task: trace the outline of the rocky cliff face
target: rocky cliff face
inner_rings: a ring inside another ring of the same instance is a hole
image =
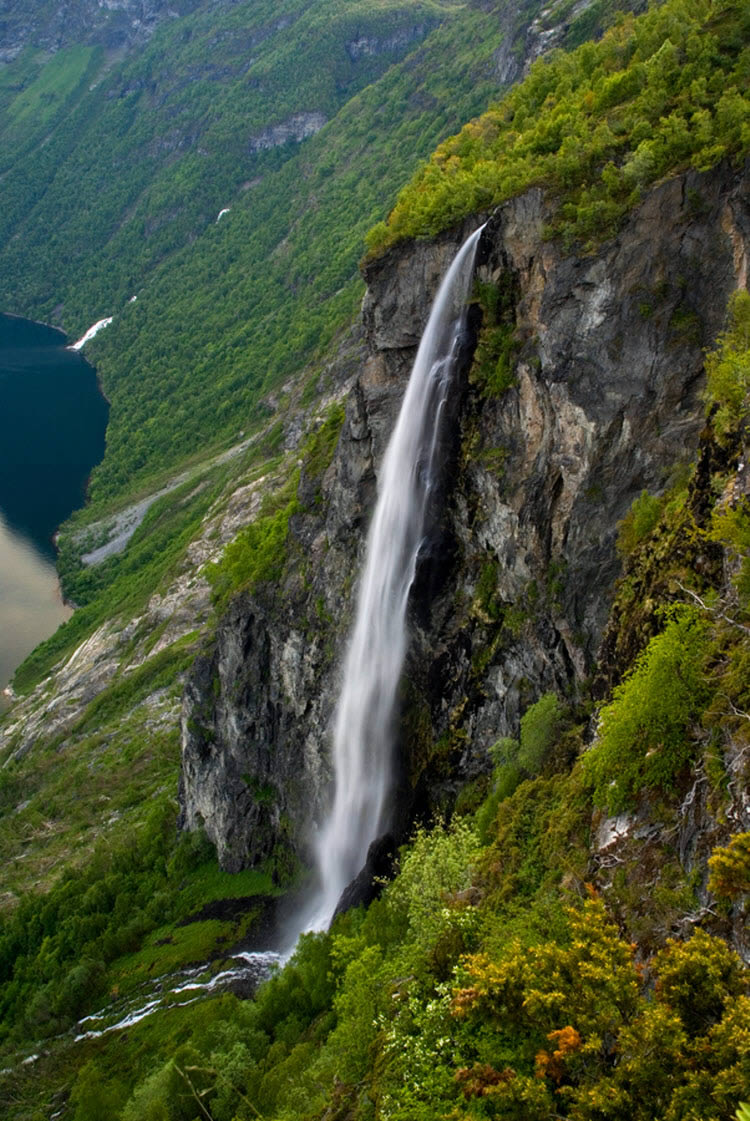
[[[0,18],[0,61],[9,62],[28,46],[55,51],[71,44],[90,43],[113,49],[145,42],[163,20],[186,14],[198,6],[199,0],[121,0],[61,0],[47,4],[42,0],[32,3],[27,0],[11,0],[3,8]]]
[[[393,792],[393,820],[397,836],[419,810],[450,804],[460,784],[488,767],[488,749],[501,735],[515,734],[524,708],[546,690],[573,693],[595,664],[619,566],[614,547],[617,523],[641,489],[662,490],[674,465],[694,457],[701,420],[702,351],[722,327],[728,294],[746,281],[750,230],[750,176],[725,167],[703,176],[693,172],[658,186],[632,215],[617,237],[583,257],[543,238],[549,209],[541,192],[531,191],[492,214],[480,242],[477,272],[487,291],[501,291],[507,328],[513,326],[512,385],[492,394],[475,371],[457,380],[453,445],[445,450],[444,510],[432,528],[412,595],[412,643],[406,667]],[[367,350],[348,398],[346,418],[333,460],[321,478],[302,478],[299,495],[307,512],[293,517],[286,566],[280,584],[235,602],[219,628],[214,647],[199,659],[187,687],[183,713],[182,822],[187,829],[204,825],[226,867],[238,868],[268,856],[279,841],[301,857],[329,792],[329,729],[366,523],[374,500],[377,472],[438,282],[469,227],[431,241],[398,247],[366,269],[368,288],[363,310]]]

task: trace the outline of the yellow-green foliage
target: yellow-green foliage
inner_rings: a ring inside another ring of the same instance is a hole
[[[445,927],[450,924],[455,912],[450,903],[451,897],[471,884],[474,864],[479,854],[480,848],[474,831],[466,821],[459,819],[449,829],[439,826],[430,831],[419,830],[411,847],[402,857],[399,875],[391,887],[388,896],[389,904],[406,915],[408,938],[418,947],[434,944]]]
[[[569,238],[592,240],[607,234],[645,188],[660,178],[690,166],[706,171],[725,157],[737,157],[750,150],[750,99],[748,92],[750,13],[744,0],[668,0],[640,18],[625,17],[597,43],[585,43],[570,55],[559,52],[534,64],[527,78],[497,105],[439,146],[432,158],[402,192],[388,220],[371,230],[367,248],[376,253],[402,238],[434,234],[472,213],[487,209],[535,184],[552,188],[563,201],[555,228]]]
[[[713,428],[720,438],[725,438],[738,427],[739,423],[747,416],[750,406],[750,293],[741,289],[732,295],[729,306],[729,328],[719,339],[717,348],[706,356],[707,385],[706,390],[706,400],[712,412]]]
[[[520,742],[510,737],[504,737],[497,741],[490,750],[494,765],[491,790],[477,812],[476,820],[477,828],[482,839],[489,840],[496,817],[499,805],[515,791],[524,777],[533,777],[540,773],[563,728],[564,712],[555,693],[546,693],[528,709],[521,720]]]
[[[602,710],[597,742],[583,759],[584,772],[593,789],[595,802],[615,814],[632,804],[642,790],[669,789],[680,770],[689,762],[695,751],[691,728],[712,696],[712,687],[707,676],[707,663],[711,648],[708,625],[694,608],[685,607],[673,612],[663,632],[653,638],[629,675],[614,691],[612,701]]]
[[[496,958],[483,954],[467,957],[458,972],[459,985],[454,994],[453,1015],[466,1032],[474,1027],[474,1062],[456,1072],[470,1116],[547,1121],[552,1116],[564,1116],[576,1121],[600,1121],[604,1117],[650,1121],[657,1116],[679,1121],[700,1117],[705,1121],[719,1121],[737,1104],[750,1070],[750,1004],[747,974],[737,956],[720,940],[698,931],[688,943],[671,942],[651,961],[657,984],[653,998],[633,955],[635,947],[622,940],[599,899],[591,898],[581,909],[568,908],[568,938],[525,945],[516,939]]]
[[[720,898],[732,899],[741,894],[750,893],[750,833],[746,832],[734,835],[728,845],[717,848],[708,860],[710,873],[708,884],[709,890]]]
[[[496,840],[482,853],[467,822],[419,831],[411,848],[401,854],[400,873],[371,907],[341,916],[329,934],[305,935],[289,965],[263,988],[254,1002],[207,1002],[182,1029],[141,1025],[121,1041],[102,1041],[75,1083],[73,1102],[81,1121],[90,1121],[102,1103],[123,1101],[123,1077],[128,1077],[128,1098],[119,1118],[151,1117],[160,1121],[195,1121],[191,1081],[212,1121],[292,1121],[347,1117],[354,1121],[438,1121],[448,1117],[543,1121],[556,1117],[579,1121],[696,1121],[725,1121],[741,1102],[750,1078],[750,1005],[747,970],[725,943],[699,930],[687,943],[669,942],[644,969],[596,894],[564,904],[549,889],[552,867],[564,868],[569,854],[570,807],[581,794],[574,774],[525,783],[507,803],[513,829],[499,828]],[[521,896],[492,890],[490,879],[503,880],[532,847],[537,871]],[[134,1071],[123,1060],[123,1046],[145,1057],[139,1033],[151,1031],[152,1049]]]

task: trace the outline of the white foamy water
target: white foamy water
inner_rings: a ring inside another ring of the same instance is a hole
[[[207,966],[201,966],[185,969],[174,975],[158,978],[147,985],[147,991],[127,1000],[110,1004],[105,1008],[80,1020],[77,1026],[80,1030],[74,1038],[75,1042],[98,1038],[109,1033],[124,1030],[139,1023],[155,1013],[189,1005],[211,993],[230,990],[238,981],[256,985],[265,980],[282,961],[281,955],[273,951],[249,952],[239,951],[231,956],[238,965],[207,977]],[[183,994],[192,994],[185,1000],[177,999]]]
[[[78,351],[82,349],[84,345],[97,335],[103,329],[110,325],[113,320],[111,315],[100,320],[90,327],[83,336],[71,345],[70,349]]]
[[[336,795],[316,845],[320,890],[300,929],[327,928],[343,890],[364,866],[369,846],[387,827],[387,801],[391,786],[393,730],[397,691],[407,647],[407,604],[423,539],[428,501],[437,479],[436,460],[440,423],[455,365],[480,229],[470,236],[459,251],[441,285],[423,334],[397,422],[383,460],[378,482],[379,495],[369,533],[353,631],[344,665],[343,683],[336,714],[333,754]]]

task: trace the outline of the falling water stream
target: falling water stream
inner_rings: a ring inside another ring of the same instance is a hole
[[[89,1039],[132,1026],[161,1009],[192,1002],[206,993],[221,991],[246,979],[256,984],[287,959],[301,931],[326,929],[343,891],[364,866],[370,844],[387,828],[387,803],[391,785],[393,737],[397,692],[407,646],[407,603],[425,533],[428,507],[439,478],[440,423],[446,404],[461,343],[476,249],[482,226],[463,244],[440,286],[418,350],[399,416],[384,457],[379,478],[379,494],[369,533],[354,625],[344,665],[343,681],[336,714],[333,751],[335,796],[316,846],[319,886],[311,905],[297,913],[292,937],[283,951],[235,952],[235,965],[216,974],[209,966],[199,966],[149,983],[131,997],[84,1018],[77,1026],[77,1039]]]
[[[391,784],[393,731],[397,692],[407,646],[407,603],[425,533],[426,512],[439,475],[438,453],[441,416],[444,410],[465,325],[466,309],[480,227],[463,244],[441,284],[420,343],[399,416],[384,457],[379,478],[379,493],[368,538],[354,625],[344,665],[343,682],[336,714],[333,755],[336,795],[315,847],[320,887],[301,929],[322,929],[328,926],[343,891],[365,864],[369,845],[387,828],[387,802]]]

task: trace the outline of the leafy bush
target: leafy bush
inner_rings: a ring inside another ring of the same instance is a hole
[[[633,947],[621,938],[600,900],[593,897],[580,908],[567,909],[568,937],[554,942],[510,943],[497,959],[481,953],[464,959],[452,1005],[463,1053],[473,1061],[456,1074],[470,1116],[545,1121],[550,1115],[570,1117],[572,1121],[598,1121],[609,1116],[647,1121],[656,1116],[682,1121],[697,1117],[718,1121],[737,1105],[750,1059],[750,1036],[745,1033],[748,980],[739,958],[720,940],[698,931],[688,943],[672,943],[651,962],[658,981],[653,997],[633,959]]]
[[[750,832],[737,833],[727,845],[715,849],[709,858],[708,864],[710,873],[708,884],[709,891],[721,898],[731,900],[744,893],[750,893]]]
[[[626,557],[630,556],[634,551],[652,532],[658,523],[662,508],[662,502],[658,497],[651,495],[644,489],[633,502],[629,511],[620,523],[618,528],[617,549],[621,556]]]
[[[563,725],[564,713],[556,694],[546,693],[528,709],[520,721],[520,748],[517,758],[519,766],[531,776],[539,773],[550,750],[556,742]]]
[[[448,828],[439,824],[429,832],[419,828],[411,845],[401,857],[398,876],[390,886],[387,895],[389,909],[402,914],[406,921],[406,939],[421,951],[434,943],[442,930],[454,919],[450,907],[451,898],[470,885],[474,862],[479,852],[479,845],[473,829],[465,819],[458,818]]]
[[[583,767],[597,804],[616,814],[630,806],[644,789],[668,789],[695,751],[692,729],[712,695],[712,687],[706,672],[711,647],[708,625],[693,608],[683,607],[673,612],[663,632],[652,640],[628,676],[614,691],[612,701],[602,709],[596,743],[583,758]]]
[[[726,438],[750,412],[750,294],[745,290],[739,290],[732,294],[729,305],[729,328],[719,339],[716,349],[706,355],[706,400],[712,415],[713,427],[720,438]]]
[[[527,710],[520,722],[520,742],[508,737],[502,738],[494,744],[490,750],[494,765],[490,792],[477,812],[476,825],[480,838],[486,842],[491,839],[492,829],[500,804],[512,795],[524,778],[534,777],[540,773],[549,754],[558,739],[564,725],[564,712],[555,693],[546,693]]]

